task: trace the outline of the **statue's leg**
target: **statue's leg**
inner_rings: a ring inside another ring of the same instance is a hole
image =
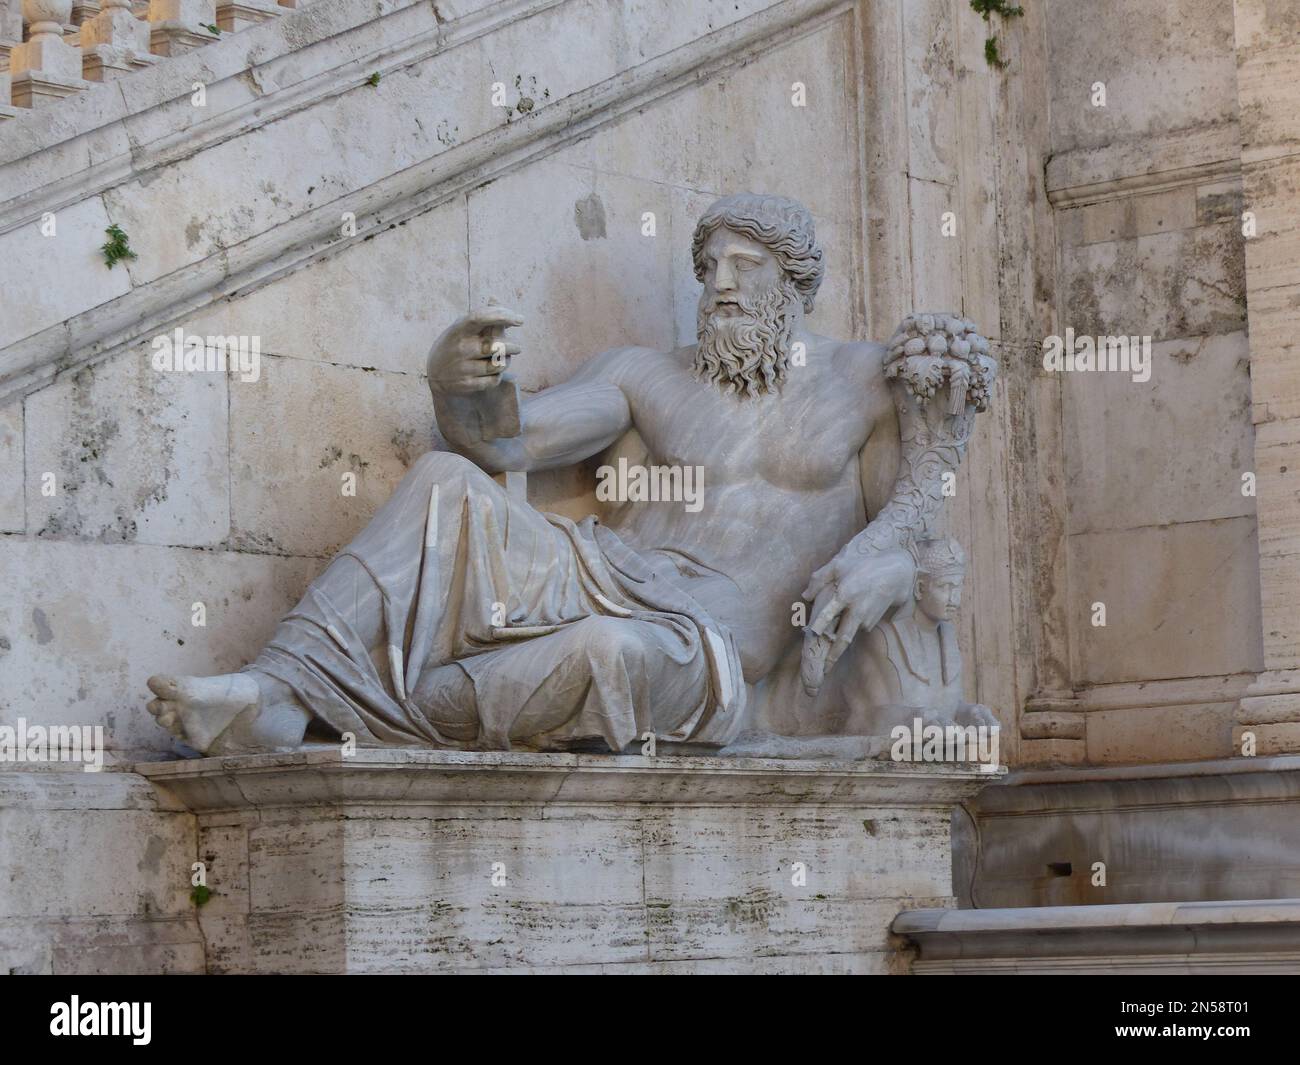
[[[551,749],[601,739],[616,752],[652,731],[661,739],[683,739],[690,726],[710,706],[710,675],[704,647],[681,623],[669,618],[630,618],[591,615],[552,632],[431,671],[412,695],[418,706],[448,738],[494,749],[508,749],[514,742]]]
[[[454,593],[462,596],[455,609],[483,620],[478,629],[489,638],[495,602],[515,586],[547,602],[544,578],[566,576],[563,566],[554,565],[555,533],[545,517],[523,504],[511,501],[491,477],[467,459],[451,453],[433,452],[421,457],[367,526],[311,584],[300,602],[284,619],[262,653],[244,671],[213,677],[157,676],[148,682],[157,697],[148,709],[182,740],[204,753],[235,753],[246,750],[289,749],[299,746],[316,709],[321,686],[346,692],[348,699],[387,705],[392,717],[402,716],[389,705],[406,702],[392,671],[410,666],[427,643],[432,665],[454,656],[454,643],[464,633],[441,626],[440,610]],[[387,731],[383,721],[354,729],[364,739],[386,742],[428,742],[429,736],[408,731],[397,719]],[[426,627],[415,639],[423,645],[411,656],[412,624],[417,620]],[[575,612],[577,606],[560,602],[557,607]]]

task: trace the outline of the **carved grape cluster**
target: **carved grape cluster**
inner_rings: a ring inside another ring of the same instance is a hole
[[[949,414],[960,414],[969,402],[977,412],[987,409],[997,368],[997,362],[989,356],[988,340],[976,332],[974,322],[946,313],[909,314],[901,323],[889,343],[884,370],[886,378],[900,378],[913,395],[922,402],[929,400],[947,383],[950,387]]]

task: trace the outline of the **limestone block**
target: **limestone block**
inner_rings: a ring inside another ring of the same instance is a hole
[[[851,95],[846,94],[846,26],[839,19],[798,39],[759,53],[749,63],[729,68],[597,131],[592,137],[563,151],[563,161],[704,193],[777,190],[804,201],[820,223],[854,218],[851,206],[857,199],[855,148],[852,139]],[[795,82],[802,83],[806,106],[796,106],[792,100]],[[843,160],[842,164],[827,166],[827,159]]]
[[[235,300],[218,303],[196,317],[190,329],[197,334],[258,334],[263,352],[348,366],[415,374],[423,372],[428,351],[437,335],[468,306],[465,203],[459,198],[379,233],[374,239],[351,244],[338,253]],[[545,360],[550,353],[535,349],[528,357]]]
[[[44,236],[39,219],[0,235],[0,261],[23,264],[23,269],[5,272],[5,313],[0,318],[0,348],[130,291],[132,281],[124,263],[109,270],[100,251],[111,219],[100,198],[95,197],[55,212],[55,236]]]
[[[1077,533],[1069,537],[1069,570],[1074,676],[1081,683],[1109,683],[1197,675],[1232,674],[1261,668],[1258,622],[1260,605],[1255,521],[1250,517],[1238,517],[1162,527],[1158,526],[1110,532]],[[1094,602],[1106,605],[1106,626],[1091,625]],[[1214,603],[1214,610],[1198,609],[1203,603]]]
[[[1259,541],[1261,554],[1272,556],[1300,553],[1300,418],[1264,422],[1255,427],[1255,460],[1258,496],[1256,502],[1259,519]]]
[[[959,235],[945,236],[942,230],[945,212],[956,212],[957,198],[953,187],[911,178],[909,185],[912,216],[912,281],[916,307],[955,308],[962,306],[962,242]]]
[[[1082,246],[1063,258],[1062,280],[1069,298],[1061,324],[1079,334],[1102,335],[1127,334],[1150,335],[1159,340],[1240,331],[1245,320],[1245,296],[1242,241],[1238,224],[1227,223]]]
[[[1296,589],[1300,587],[1300,553],[1275,554],[1262,551],[1259,558],[1259,575],[1261,590],[1263,657],[1267,669],[1290,669],[1300,662],[1300,620],[1295,609]]]
[[[1095,764],[1128,764],[1161,761],[1187,761],[1231,757],[1234,753],[1232,742],[1232,725],[1236,705],[1232,700],[1189,707],[1143,707],[1109,711],[1093,711],[1086,714],[1088,762]]]
[[[469,196],[470,292],[472,304],[493,296],[524,316],[526,325],[517,332],[523,351],[511,364],[522,386],[532,391],[563,381],[594,352],[630,344],[670,347],[674,338],[669,276],[673,241],[688,239],[666,231],[671,208],[667,188],[649,182],[591,174],[569,166],[541,162],[473,191]],[[664,221],[653,238],[641,235],[645,211]]]
[[[1283,154],[1294,154],[1300,145],[1300,89],[1294,77],[1294,66],[1300,50],[1300,42],[1283,30],[1277,30],[1260,48],[1238,46],[1238,82],[1243,164],[1249,167]]]
[[[25,528],[24,474],[24,411],[21,403],[14,403],[0,409],[0,532],[23,532]]]
[[[1296,0],[1235,0],[1234,9],[1236,45],[1239,53],[1261,48],[1275,47],[1300,42],[1300,2]]]
[[[203,973],[204,948],[189,897],[191,871],[197,848],[196,820],[184,807],[163,795],[135,774],[109,771],[88,774],[75,770],[11,767],[0,775],[0,971],[68,974]]]
[[[1252,294],[1258,290],[1300,285],[1300,153],[1243,166],[1244,206],[1254,213],[1258,229],[1255,236],[1245,240],[1247,283]],[[1294,149],[1300,152],[1300,139]]]
[[[1061,374],[1066,446],[1064,460],[1067,480],[1068,528],[1073,533],[1243,516],[1255,513],[1255,498],[1243,494],[1242,474],[1254,470],[1253,439],[1249,418],[1251,379],[1247,335],[1239,333],[1152,343],[1150,379],[1139,383],[1123,372],[1079,372]]]
[[[1050,0],[1045,20],[1049,60],[1052,151],[1059,153],[1075,147],[1091,147],[1149,134],[1235,119],[1237,97],[1232,6],[1212,0],[1175,0],[1154,8],[1133,6],[1122,0],[1106,0],[1082,6],[1065,0]],[[1090,98],[1093,84],[1100,81],[1106,85],[1106,107],[1094,107]]]
[[[952,5],[946,0],[912,0],[903,4],[903,56],[907,91],[906,108],[909,143],[908,173],[914,178],[951,186],[957,182],[960,160],[957,36],[955,32]],[[917,305],[955,307],[960,304],[942,301],[932,304],[921,298]]]
[[[1300,283],[1273,289],[1252,289],[1250,297],[1249,311],[1253,419],[1256,423],[1300,418],[1300,345],[1295,326],[1296,317],[1300,312]]]
[[[262,377],[256,382],[231,382],[232,543],[243,549],[298,555],[330,556],[353,537],[388,496],[411,463],[433,445],[433,411],[427,386],[420,375],[371,372],[289,358],[264,356]]]
[[[28,397],[29,428],[26,452],[28,518],[33,535],[172,545],[211,546],[225,542],[230,531],[227,405],[228,375],[217,372],[163,372],[152,367],[153,348],[146,344],[61,379]]]
[[[294,604],[320,565],[320,561],[137,545],[110,545],[10,539],[0,542],[0,570],[8,575],[12,586],[0,606],[0,714],[9,722],[21,715],[34,724],[105,725],[109,752],[171,752],[173,740],[142,708],[149,695],[143,681],[157,670],[206,674],[241,669],[264,644],[281,617]],[[194,626],[196,602],[204,605],[206,626]]]

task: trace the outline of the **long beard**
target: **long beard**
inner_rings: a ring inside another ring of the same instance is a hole
[[[723,388],[751,398],[780,391],[788,370],[795,295],[792,284],[787,280],[754,301],[739,300],[741,314],[730,317],[718,317],[700,309],[697,320],[697,344],[694,363],[695,376]]]

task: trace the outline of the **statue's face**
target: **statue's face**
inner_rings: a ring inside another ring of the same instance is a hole
[[[705,242],[703,249],[704,276],[700,305],[701,316],[720,323],[727,320],[753,316],[753,309],[779,287],[784,277],[784,272],[773,254],[760,242],[722,226],[715,230]]]
[[[792,327],[797,320],[799,300],[792,283],[774,255],[763,244],[722,225],[709,235],[701,249],[703,289],[698,308],[695,368],[698,376],[728,391],[751,397],[780,391],[788,369]]]
[[[961,579],[954,575],[941,575],[937,577],[921,577],[919,583],[917,601],[919,610],[934,621],[953,621],[960,606],[962,585]]]

